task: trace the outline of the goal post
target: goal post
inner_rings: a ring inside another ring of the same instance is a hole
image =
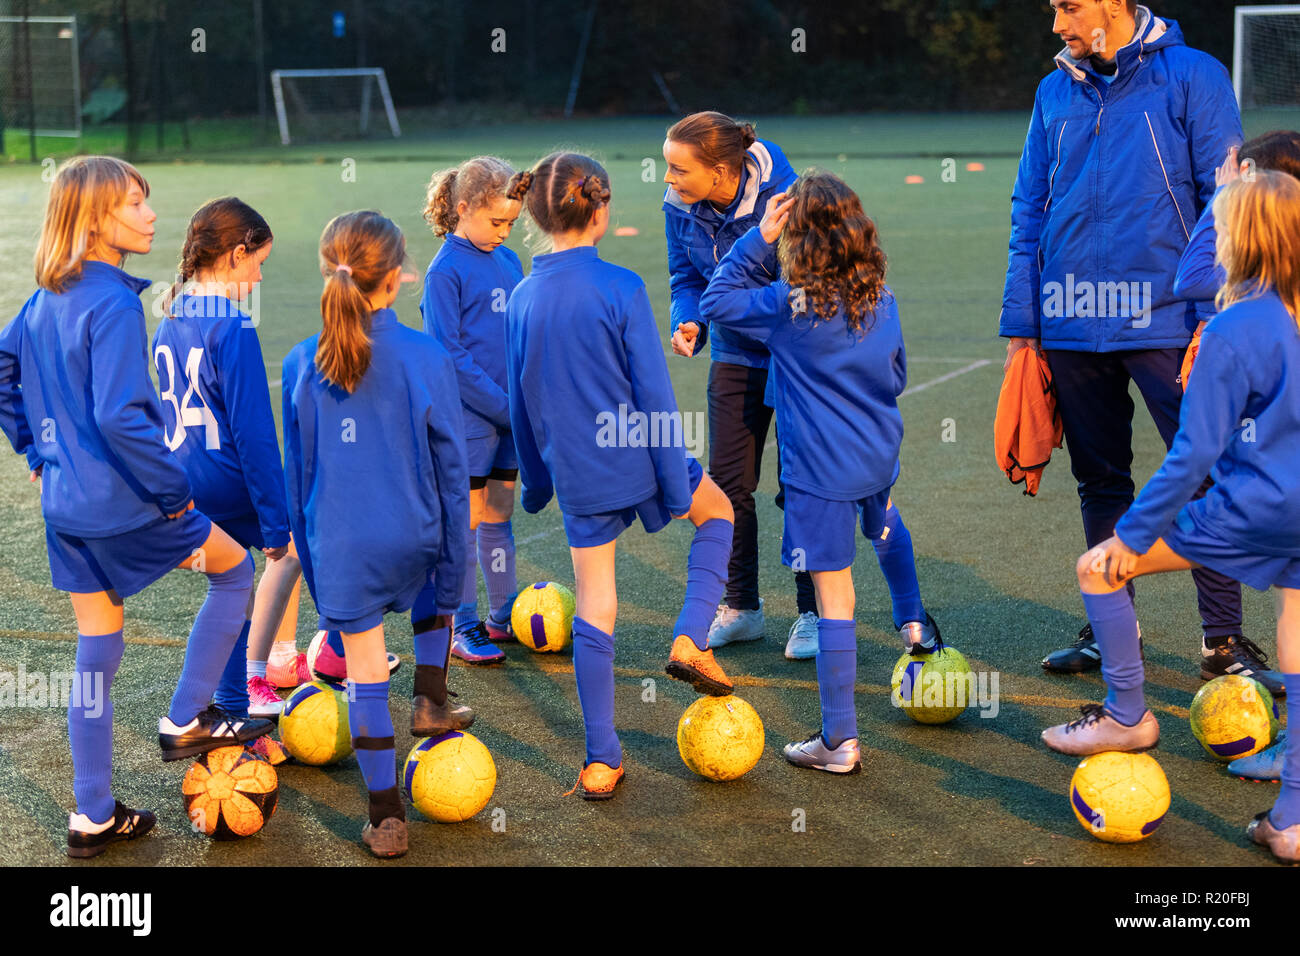
[[[80,138],[82,134],[82,113],[78,33],[76,16],[0,16],[0,108],[5,129],[29,129],[39,136]]]
[[[342,68],[338,69],[284,69],[271,71],[270,78],[281,143],[288,146],[291,142],[290,111],[302,123],[312,124],[313,119],[330,116],[347,120],[335,126],[335,130],[353,128],[364,136],[370,129],[372,95],[377,91],[393,138],[400,137],[401,132],[383,68]]]
[[[1233,80],[1239,108],[1300,107],[1300,5],[1236,6],[1234,23]]]

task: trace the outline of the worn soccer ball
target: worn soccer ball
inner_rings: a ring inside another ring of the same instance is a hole
[[[1276,702],[1268,690],[1256,680],[1239,675],[1224,675],[1208,682],[1196,694],[1190,709],[1190,720],[1193,733],[1210,755],[1219,761],[1229,761],[1259,752],[1271,744],[1278,731],[1279,712]]]
[[[950,647],[945,646],[928,654],[913,655],[905,653],[897,661],[891,677],[891,702],[915,721],[926,724],[941,724],[953,720],[975,701],[975,685],[969,664],[961,653]]]
[[[274,813],[278,802],[278,778],[275,770],[268,762],[241,746],[227,746],[203,753],[187,771],[182,782],[182,795],[185,808],[195,830],[206,834],[217,840],[235,840],[257,833]]]
[[[1134,843],[1146,838],[1159,827],[1170,806],[1171,796],[1168,781],[1160,765],[1150,755],[1138,753],[1104,752],[1087,757],[1078,766],[1070,783],[1070,803],[1077,819],[1096,839],[1113,843]]]
[[[736,780],[755,766],[763,752],[765,739],[762,721],[752,706],[739,697],[729,695],[724,697],[702,696],[692,703],[680,718],[677,730],[677,741],[679,752],[686,766],[695,773],[714,781]]]
[[[314,681],[297,687],[285,701],[279,724],[281,740],[290,754],[302,763],[319,766],[335,763],[352,753],[348,714],[348,699],[341,690],[319,681]]]
[[[451,823],[464,821],[478,813],[487,805],[494,791],[496,779],[496,768],[490,753],[484,744],[469,733],[452,731],[438,737],[421,739],[410,751],[406,760],[403,775],[404,789],[414,805],[423,815],[438,822]]]
[[[564,649],[571,635],[575,606],[575,596],[564,586],[554,582],[538,582],[520,593],[514,603],[511,615],[512,630],[519,642],[537,652],[555,652]]]

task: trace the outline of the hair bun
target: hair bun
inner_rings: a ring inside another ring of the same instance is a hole
[[[757,139],[754,127],[752,123],[747,122],[736,124],[741,135],[742,146],[747,150]]]
[[[522,171],[515,174],[508,184],[505,195],[508,200],[521,200],[531,187],[534,175],[532,171]]]
[[[592,202],[603,203],[609,200],[611,193],[598,176],[594,175],[586,176],[581,186],[581,193],[587,200]]]

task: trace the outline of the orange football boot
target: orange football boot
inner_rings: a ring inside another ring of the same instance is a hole
[[[668,675],[691,684],[698,693],[713,696],[724,696],[732,694],[734,689],[732,683],[715,659],[712,649],[700,651],[687,635],[678,635],[672,645],[670,660],[665,669]]]
[[[621,764],[618,768],[612,768],[607,764],[599,762],[591,762],[584,766],[574,787],[564,795],[568,796],[581,789],[582,799],[590,801],[607,800],[613,797],[615,789],[625,776],[625,772]]]

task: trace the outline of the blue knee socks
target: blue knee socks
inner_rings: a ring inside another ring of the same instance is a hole
[[[697,528],[689,551],[686,590],[682,609],[674,627],[674,636],[683,634],[689,636],[699,650],[706,650],[708,631],[726,585],[733,533],[733,523],[724,519],[709,519]]]
[[[396,786],[394,731],[388,704],[389,681],[373,683],[351,683],[351,689],[356,698],[349,701],[348,718],[352,741],[368,792],[387,790]]]
[[[580,618],[575,617],[573,623],[573,654],[576,683],[585,727],[587,763],[600,762],[614,768],[621,766],[622,756],[621,748],[614,726],[614,637],[602,631]]]
[[[253,581],[254,566],[251,556],[245,554],[243,561],[227,572],[208,574],[209,587],[207,596],[199,611],[188,640],[181,676],[171,702],[168,718],[179,727],[183,727],[208,706],[223,670],[230,658],[231,650],[245,622],[249,596]]]
[[[854,688],[856,676],[856,638],[854,621],[821,617],[818,622],[818,650],[816,662],[822,717],[822,734],[827,747],[835,748],[845,741],[858,736],[854,698]]]
[[[897,628],[910,621],[924,621],[926,617],[922,603],[915,565],[913,546],[909,531],[903,523],[897,508],[891,504],[886,513],[884,528],[882,536],[871,541],[889,589],[892,603],[894,624]]]
[[[454,626],[457,631],[467,626],[472,626],[480,622],[478,606],[478,590],[477,529],[471,529],[468,533],[465,553],[467,557],[465,575],[462,589],[461,604],[454,616]]]
[[[1107,711],[1122,724],[1133,726],[1141,720],[1146,710],[1143,691],[1144,672],[1134,606],[1128,592],[1122,589],[1104,594],[1082,593],[1083,603],[1101,654],[1101,670],[1108,689],[1105,705]]]
[[[112,682],[121,662],[124,650],[123,633],[119,631],[101,636],[77,635],[76,668],[68,710],[69,739],[74,769],[74,793],[78,812],[87,816],[92,822],[101,823],[112,818],[116,804],[111,792],[113,717],[113,707],[110,695]]]
[[[1284,673],[1282,677],[1286,688],[1287,727],[1288,731],[1285,747],[1285,756],[1281,779],[1281,791],[1276,802],[1270,812],[1270,819],[1274,827],[1281,829],[1300,823],[1300,673]]]
[[[511,609],[517,593],[516,570],[516,556],[512,525],[508,520],[504,522],[481,522],[477,529],[477,542],[478,562],[481,567],[486,585],[490,618],[499,625],[509,621]]]
[[[247,651],[251,621],[245,620],[243,627],[236,641],[214,694],[216,704],[233,716],[247,718],[249,702],[247,687],[248,671]],[[265,677],[265,663],[263,662],[261,676]]]

